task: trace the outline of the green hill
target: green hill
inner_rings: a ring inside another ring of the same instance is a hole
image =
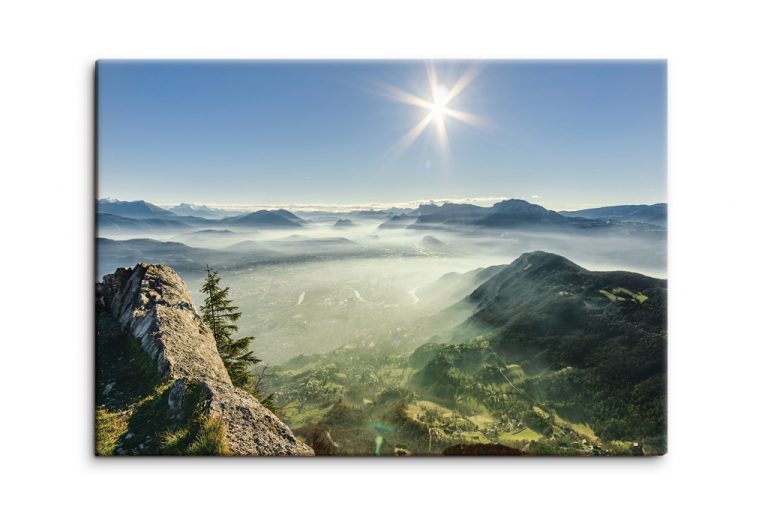
[[[490,340],[492,348],[505,358],[518,362],[525,370],[539,376],[527,383],[527,390],[561,412],[589,421],[599,436],[609,438],[663,437],[665,430],[666,372],[666,325],[667,291],[666,281],[628,272],[592,272],[554,254],[536,252],[523,255],[465,299],[465,303],[475,307],[475,312],[453,335],[460,338],[467,333],[484,332]]]
[[[630,447],[636,442],[635,453],[657,454],[666,452],[666,281],[626,272],[591,272],[555,254],[537,252],[523,255],[511,264],[491,270],[492,276],[449,310],[471,310],[470,318],[444,337],[410,351],[390,342],[370,347],[343,347],[323,355],[299,356],[276,370],[273,388],[286,413],[286,421],[320,453],[349,454],[397,454],[402,452],[425,454],[454,453],[453,446],[463,446],[461,453],[472,453],[476,444],[502,445],[533,454],[591,455],[631,453]]]

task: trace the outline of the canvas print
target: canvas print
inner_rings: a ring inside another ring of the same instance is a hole
[[[364,456],[652,456],[666,453],[667,249],[666,63],[662,61],[136,61],[102,60],[96,64],[95,453],[101,455]]]

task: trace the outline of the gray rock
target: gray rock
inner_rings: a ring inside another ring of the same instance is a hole
[[[168,405],[173,416],[177,418],[180,418],[182,414],[182,410],[183,400],[186,389],[186,380],[180,379],[175,381],[171,387],[168,398]]]
[[[138,264],[133,269],[121,268],[112,274],[104,276],[103,282],[97,285],[97,306],[111,313],[118,321],[123,330],[138,340],[144,352],[154,361],[161,376],[174,380],[167,401],[172,414],[180,415],[185,394],[190,384],[198,384],[203,392],[203,413],[221,419],[225,426],[229,450],[236,455],[314,455],[312,449],[295,438],[291,430],[251,395],[233,386],[217,350],[213,335],[196,312],[186,285],[172,268],[162,265]]]

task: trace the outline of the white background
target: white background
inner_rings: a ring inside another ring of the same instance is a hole
[[[16,509],[151,510],[155,509],[274,510],[441,510],[520,510],[697,509],[752,510],[765,507],[766,417],[765,381],[768,305],[766,275],[765,183],[767,134],[766,17],[758,2],[480,1],[357,1],[209,2],[188,1],[70,2],[4,2],[0,8],[0,147],[2,248],[0,300],[2,304],[0,442],[2,500]],[[93,455],[92,204],[92,99],[93,61],[98,58],[178,58],[432,57],[455,58],[669,58],[670,216],[670,453],[654,459],[290,460],[95,459]]]

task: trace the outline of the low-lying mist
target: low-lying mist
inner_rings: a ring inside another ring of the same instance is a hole
[[[322,353],[344,345],[371,346],[385,342],[411,348],[430,339],[438,331],[452,327],[467,318],[457,313],[454,319],[441,314],[439,323],[421,321],[447,307],[471,291],[456,284],[448,288],[438,279],[449,273],[464,273],[481,267],[508,264],[525,252],[538,250],[557,253],[590,270],[629,270],[660,278],[666,275],[666,239],[657,235],[577,234],[554,232],[380,228],[384,220],[350,217],[348,222],[338,222],[343,216],[319,217],[299,229],[192,229],[183,231],[141,232],[99,232],[100,237],[123,241],[116,247],[100,246],[98,266],[99,277],[119,266],[131,266],[139,261],[170,264],[186,279],[198,308],[204,300],[198,293],[207,264],[219,271],[224,284],[231,287],[232,298],[241,309],[240,334],[254,337],[253,351],[268,364],[278,364],[300,354]]]

